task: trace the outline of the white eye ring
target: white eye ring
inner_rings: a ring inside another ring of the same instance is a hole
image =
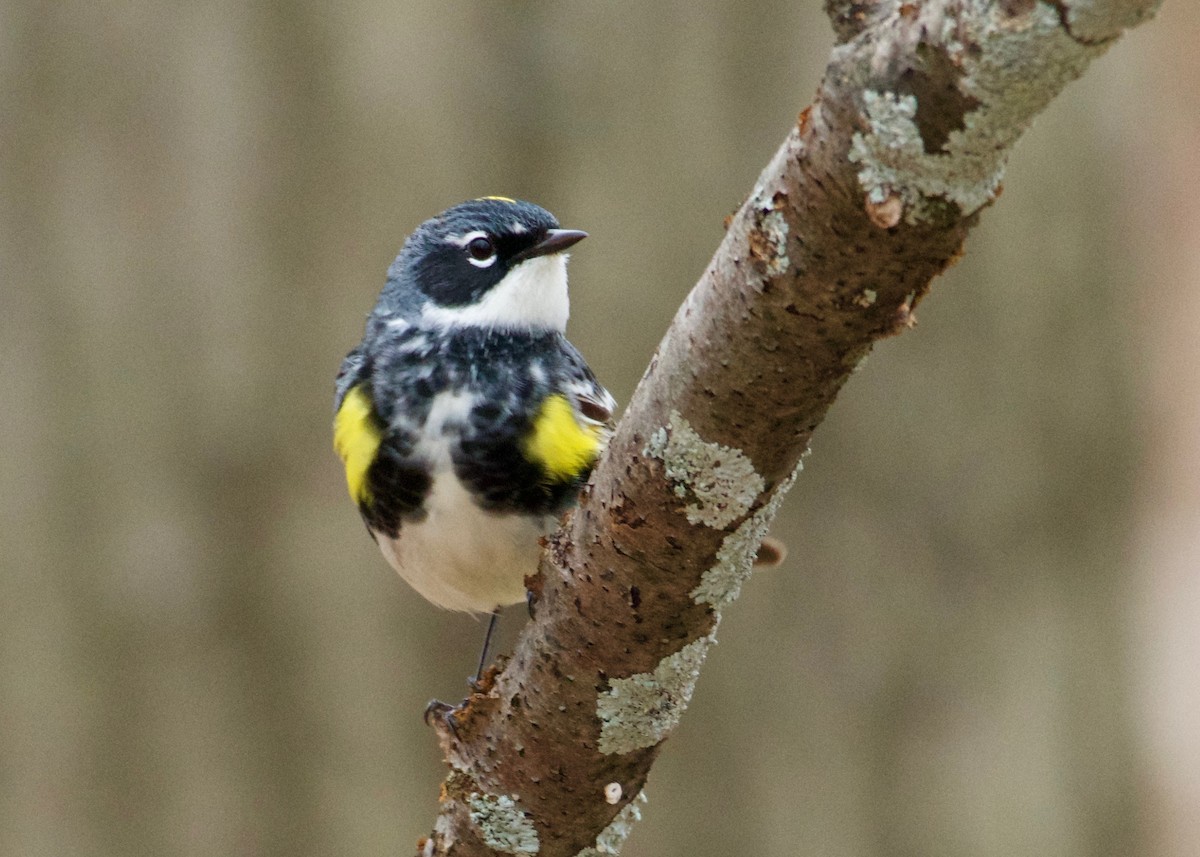
[[[473,265],[479,268],[489,268],[495,263],[497,256],[495,249],[487,232],[476,230],[459,237],[451,239],[466,251],[468,261]],[[476,256],[472,250],[471,245],[482,238],[491,250],[491,254],[481,258]]]

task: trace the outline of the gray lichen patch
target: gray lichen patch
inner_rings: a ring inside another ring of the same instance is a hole
[[[602,725],[598,745],[601,752],[608,754],[620,754],[655,745],[665,738],[677,725],[690,700],[709,647],[716,642],[715,631],[688,644],[678,651],[662,659],[654,671],[610,681],[609,689],[599,694],[597,702],[597,716]]]
[[[749,253],[762,267],[763,272],[769,277],[776,277],[787,271],[791,263],[788,253],[787,244],[789,229],[783,210],[786,205],[786,195],[778,191],[768,195],[767,190],[761,183],[756,183],[751,198],[750,207],[753,212],[754,225],[747,235]]]
[[[900,195],[908,223],[933,219],[945,200],[956,204],[965,217],[991,201],[1002,178],[1009,150],[1033,119],[1066,84],[1080,75],[1090,61],[1104,51],[1104,46],[1083,44],[1066,33],[1056,7],[1038,1],[1027,14],[1009,18],[1002,3],[969,0],[960,4],[927,4],[920,9],[922,30],[928,49],[944,51],[961,73],[957,88],[979,106],[962,115],[962,127],[951,131],[941,148],[929,153],[915,119],[920,106],[915,95],[866,90],[863,102],[870,130],[854,134],[849,158],[860,166],[858,177],[870,203],[880,204],[893,195]]]
[[[1111,0],[1070,0],[1061,4],[1065,10],[1065,19],[1073,38],[1089,42],[1100,42],[1117,37],[1122,30],[1136,25],[1153,16],[1161,4],[1161,0],[1142,0],[1138,2]]]
[[[748,513],[766,485],[747,456],[739,450],[713,442],[705,441],[678,412],[672,410],[667,427],[660,427],[651,436],[642,454],[661,460],[675,496],[690,500],[684,509],[689,523],[721,529]]]
[[[619,854],[634,825],[641,820],[641,805],[647,802],[645,791],[641,792],[615,816],[613,820],[597,837],[594,847],[588,847],[581,850],[575,857],[614,857]]]
[[[759,228],[761,235],[768,243],[768,252],[764,254],[764,262],[765,272],[770,276],[777,276],[785,272],[790,264],[787,248],[788,225],[781,210],[772,209],[761,217]]]
[[[445,802],[435,819],[434,830],[435,836],[427,840],[425,849],[430,855],[435,850],[436,842],[440,841],[443,851],[451,848],[457,840],[452,816],[450,809],[449,802]]]
[[[700,583],[690,594],[696,602],[708,604],[718,611],[738,597],[742,586],[752,573],[756,552],[778,510],[783,499],[798,477],[803,465],[801,460],[792,473],[775,488],[768,502],[750,516],[732,533],[726,537],[717,553],[715,564],[703,573]]]
[[[495,850],[517,855],[538,853],[540,845],[538,835],[532,823],[513,798],[505,795],[497,796],[472,792],[467,799],[471,821],[479,831],[484,843]]]

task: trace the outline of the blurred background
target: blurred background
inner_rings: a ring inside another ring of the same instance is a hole
[[[330,447],[332,377],[355,341],[403,237],[424,218],[465,198],[494,193],[536,200],[593,236],[574,253],[572,338],[621,401],[626,401],[669,319],[717,245],[723,226],[814,91],[833,38],[816,0],[676,3],[83,3],[0,3],[0,854],[23,855],[404,855],[432,825],[443,767],[420,713],[429,697],[461,698],[482,625],[427,605],[395,578],[363,531]],[[645,819],[627,844],[626,855],[1200,855],[1200,165],[1199,6],[1168,0],[1158,20],[1128,35],[1048,109],[1012,158],[1004,195],[971,237],[965,261],[936,283],[913,331],[879,346],[827,418],[775,530],[792,548],[783,568],[758,574],[726,618],[691,709],[651,777]]]

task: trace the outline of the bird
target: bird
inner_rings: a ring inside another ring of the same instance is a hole
[[[562,228],[550,211],[530,202],[490,195],[463,202],[422,223],[406,238],[366,324],[362,340],[343,360],[335,382],[333,437],[351,498],[385,559],[411,588],[438,607],[490,616],[475,682],[482,675],[499,608],[526,600],[525,576],[536,572],[543,539],[573,505],[611,435],[616,402],[565,335],[568,318],[567,253],[588,233]]]

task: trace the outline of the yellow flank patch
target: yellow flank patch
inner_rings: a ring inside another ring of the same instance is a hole
[[[334,419],[334,448],[344,463],[350,496],[357,504],[368,504],[372,499],[367,480],[367,473],[374,459],[382,438],[382,432],[372,413],[372,406],[363,386],[354,386],[346,395]]]
[[[499,201],[514,204],[516,203],[516,200],[508,197],[500,196],[485,196],[478,199],[483,200],[488,200]]]
[[[565,482],[578,476],[593,463],[600,450],[599,426],[585,428],[581,426],[568,399],[560,394],[552,394],[544,400],[534,418],[532,431],[523,444],[526,458],[542,467],[546,481]]]

